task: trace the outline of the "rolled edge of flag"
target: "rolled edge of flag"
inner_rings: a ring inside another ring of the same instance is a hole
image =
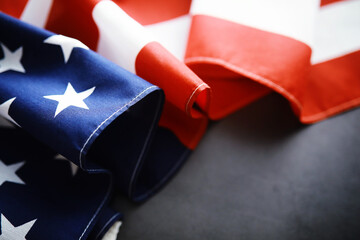
[[[208,104],[210,92],[209,87],[194,73],[182,62],[179,60],[160,44],[154,41],[155,38],[141,25],[129,16],[117,5],[113,2],[109,1],[101,1],[94,8],[92,14],[97,27],[100,33],[97,51],[102,55],[131,72],[135,73],[139,76],[164,90],[167,100],[190,116],[197,118],[205,115],[194,106],[198,96],[201,96],[203,106]]]
[[[196,99],[201,96],[204,105],[207,106],[210,98],[210,87],[205,83],[183,63],[175,57],[157,42],[150,42],[144,46],[138,54],[135,62],[136,74],[148,81],[158,86],[164,90],[167,101],[171,102],[175,106],[190,116],[197,118],[204,116],[201,112],[194,107],[194,103],[198,100]]]
[[[85,159],[88,152],[93,147],[92,144],[96,141],[98,136],[103,135],[104,130],[111,126],[114,127],[119,124],[115,120],[121,117],[125,117],[121,115],[133,111],[131,107],[137,104],[141,100],[148,107],[152,106],[154,108],[150,116],[148,124],[141,123],[148,126],[147,131],[148,133],[145,138],[145,143],[149,142],[149,135],[151,135],[156,124],[159,118],[161,112],[163,99],[161,90],[155,86],[150,86],[139,93],[134,97],[130,101],[123,105],[116,111],[107,118],[99,125],[95,129],[85,142],[82,147],[79,153],[79,162],[81,167],[86,170],[87,168]],[[101,140],[107,142],[111,140],[104,135]],[[146,101],[150,98],[149,102],[154,102],[158,104],[147,104]],[[137,121],[141,122],[140,116],[135,116]],[[156,93],[157,97],[150,97]],[[145,106],[141,106],[142,109]],[[119,127],[125,127],[124,125]]]
[[[80,155],[82,156],[81,160],[83,168],[88,171],[93,171],[92,166],[93,161],[100,166],[111,170],[114,176],[114,181],[116,185],[123,193],[128,194],[129,187],[133,181],[134,177],[141,169],[141,167],[146,160],[149,148],[153,145],[153,141],[157,126],[163,106],[163,91],[154,86],[144,90],[118,112],[111,116],[104,122],[103,126],[99,126],[94,132],[93,136],[89,136],[89,141],[85,143]]]

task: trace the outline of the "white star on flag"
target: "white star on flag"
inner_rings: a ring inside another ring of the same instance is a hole
[[[71,83],[68,83],[65,93],[62,95],[51,95],[45,96],[43,97],[49,99],[53,100],[58,101],[58,105],[55,113],[54,118],[62,111],[68,107],[73,106],[85,109],[89,109],[88,107],[83,100],[90,96],[93,92],[95,90],[95,86],[89,89],[79,93],[76,92],[72,86]]]
[[[17,227],[14,227],[6,217],[2,214],[1,215],[1,231],[0,240],[26,240],[26,238],[25,237],[32,227],[37,219],[35,219]]]
[[[8,166],[6,165],[0,160],[0,187],[5,181],[21,184],[25,184],[16,174],[15,172],[23,166],[25,162],[16,163]]]
[[[44,43],[56,45],[60,46],[62,50],[64,58],[64,62],[67,63],[73,50],[75,47],[82,48],[88,50],[89,48],[84,44],[78,40],[73,38],[68,37],[61,35],[53,35],[48,38],[44,40]]]
[[[78,171],[79,167],[75,164],[63,156],[59,154],[55,156],[55,160],[61,160],[68,161],[70,165],[72,176],[75,176]]]
[[[0,73],[2,73],[6,71],[11,70],[23,73],[25,73],[25,70],[20,61],[21,61],[23,51],[22,47],[20,47],[12,53],[5,45],[1,44],[0,45],[3,51],[4,57],[4,58],[0,60]]]
[[[4,117],[6,119],[20,127],[21,126],[14,121],[16,120],[13,120],[9,114],[9,109],[11,105],[16,98],[15,96],[14,98],[12,98],[8,100],[1,104],[0,105],[0,115]]]

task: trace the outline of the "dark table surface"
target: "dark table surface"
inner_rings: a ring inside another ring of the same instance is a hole
[[[124,213],[125,217],[118,240],[140,239],[144,240],[159,239],[185,240],[190,239],[238,239],[253,240],[312,239],[316,240],[339,239],[360,239],[360,108],[339,115],[312,125],[304,125],[300,123],[291,110],[287,101],[276,94],[271,94],[224,119],[213,123],[199,145],[179,172],[160,192],[145,203],[135,204],[118,195],[113,203],[116,209]]]

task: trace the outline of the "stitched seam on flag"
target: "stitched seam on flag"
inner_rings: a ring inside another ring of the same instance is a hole
[[[111,181],[112,181],[110,176],[110,183],[109,185],[105,196],[101,203],[95,212],[93,216],[84,230],[79,239],[80,240],[82,239],[85,233],[98,214],[100,210],[103,206],[104,205],[107,198],[108,198],[111,191],[112,186]],[[97,171],[100,172],[102,171]]]
[[[184,159],[191,150],[187,149],[181,156],[177,162],[174,165],[166,174],[157,184],[147,191],[141,195],[142,199],[143,199],[154,194],[154,192],[160,188],[166,181],[168,181],[171,176],[178,170],[180,166],[184,163],[185,159]]]
[[[110,222],[118,216],[120,215],[120,213],[116,213],[113,217],[108,220],[104,225],[95,238],[96,239],[100,236],[103,231]]]
[[[189,111],[188,106],[192,98],[196,92],[201,86],[205,85],[207,84],[203,83],[199,85],[198,85],[196,89],[193,91],[186,104],[186,110],[187,114],[191,115],[190,114],[190,112],[189,112],[190,110]]]
[[[188,150],[184,152],[177,162],[171,169],[162,179],[162,180],[151,189],[148,192],[154,191],[155,190],[162,186],[169,178],[170,177],[179,169],[180,165],[182,165],[183,164],[185,159],[183,159],[187,156],[188,152],[188,151],[192,151],[190,150]]]
[[[80,151],[79,159],[80,167],[83,168],[82,157],[83,152],[86,146],[95,133],[99,130],[100,127],[104,124],[116,114],[123,109],[129,105],[133,102],[139,97],[147,91],[152,88],[157,88],[156,86],[152,86],[150,87],[149,87],[144,90],[135,97],[112,114],[107,118],[93,131],[84,144],[81,150]]]
[[[132,190],[136,175],[137,172],[142,158],[145,150],[145,148],[143,148],[138,158],[138,160],[135,167],[131,177],[129,185],[129,189],[128,194],[130,198],[131,196]],[[144,143],[147,144],[151,135],[151,134],[153,131],[154,125],[155,127],[155,122],[153,122],[157,119],[155,115],[153,121],[151,125],[151,128],[148,132],[148,134]],[[157,109],[158,112],[160,106],[160,102],[158,102]]]
[[[247,77],[274,89],[275,90],[279,93],[283,93],[283,95],[294,102],[300,110],[303,108],[301,103],[297,100],[295,96],[294,96],[282,87],[276,84],[270,80],[266,78],[251,72],[239,67],[225,61],[221,59],[208,57],[192,57],[185,60],[185,63],[188,64],[203,62],[222,65],[228,69],[243,75]]]
[[[329,117],[344,110],[346,110],[350,108],[360,104],[360,98],[356,98],[351,100],[336,106],[321,112],[314,115],[306,116],[302,117],[301,120],[308,123],[317,121],[322,119],[323,118]]]

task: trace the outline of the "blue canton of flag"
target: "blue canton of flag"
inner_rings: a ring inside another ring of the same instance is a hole
[[[0,115],[17,125],[16,129],[0,128],[0,239],[37,239],[101,239],[105,233],[121,216],[107,206],[112,188],[112,179],[120,191],[128,195],[138,176],[154,134],[163,104],[163,92],[157,87],[132,74],[94,53],[78,40],[55,34],[34,27],[0,13]],[[146,185],[142,191],[147,192]]]

